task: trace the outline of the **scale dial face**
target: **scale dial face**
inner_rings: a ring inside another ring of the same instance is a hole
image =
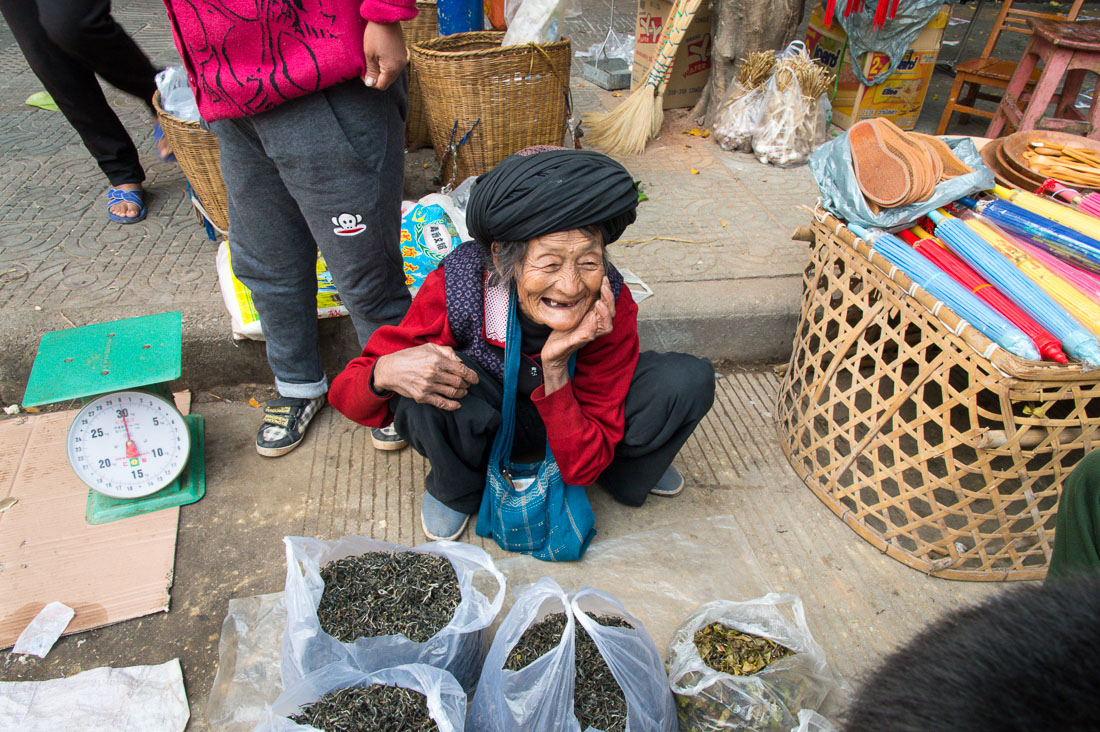
[[[173,404],[155,394],[139,391],[121,391],[100,396],[83,407],[76,416],[68,433],[67,448],[70,462],[77,475],[93,489],[107,496],[117,498],[139,498],[159,491],[178,477],[187,463],[190,450],[190,434],[186,422]]]

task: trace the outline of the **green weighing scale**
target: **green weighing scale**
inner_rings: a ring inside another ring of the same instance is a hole
[[[182,315],[179,311],[115,321],[47,333],[42,337],[23,399],[23,407],[32,407],[80,398],[82,405],[67,433],[67,455],[76,474],[90,487],[86,509],[86,523],[99,524],[198,501],[205,494],[204,423],[201,415],[182,415],[174,404],[167,384],[181,375]]]

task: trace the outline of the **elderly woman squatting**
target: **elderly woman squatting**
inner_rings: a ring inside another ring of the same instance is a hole
[[[685,354],[638,353],[637,307],[617,270],[607,261],[605,250],[634,221],[638,195],[630,173],[605,155],[589,151],[533,149],[511,156],[475,183],[467,212],[467,225],[474,240],[458,247],[427,277],[401,325],[379,328],[359,356],[333,381],[329,402],[352,420],[377,428],[393,421],[397,429],[430,464],[421,514],[424,531],[431,538],[457,539],[481,503],[491,446],[502,418],[504,346],[510,291],[516,291],[523,353],[519,374],[513,457],[538,460],[548,443],[565,481],[576,486],[598,484],[627,506],[640,506],[649,494],[676,495],[684,482],[671,463],[714,400],[714,373],[710,362]],[[570,377],[569,360],[575,355],[575,371]]]

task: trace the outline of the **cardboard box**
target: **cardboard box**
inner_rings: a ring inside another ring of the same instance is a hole
[[[830,28],[823,26],[823,9],[820,4],[812,11],[806,38],[806,46],[811,57],[819,60],[834,71],[840,68],[839,88],[833,102],[833,123],[846,130],[858,121],[875,117],[887,117],[905,131],[914,128],[921,111],[950,12],[950,6],[945,4],[920,33],[895,71],[883,83],[869,87],[858,82],[851,68],[850,50],[845,47],[846,34],[835,19]],[[865,76],[871,79],[888,67],[889,59],[885,54],[874,52],[864,56],[862,67]]]
[[[711,64],[711,10],[704,5],[699,8],[678,49],[664,96],[664,109],[695,106],[708,80]],[[632,89],[638,87],[646,78],[664,27],[665,20],[675,4],[667,0],[639,0],[635,36],[635,52],[631,76]]]

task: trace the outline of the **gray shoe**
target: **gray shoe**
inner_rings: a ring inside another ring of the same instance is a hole
[[[371,428],[371,440],[373,445],[376,449],[386,451],[399,450],[405,448],[408,444],[398,433],[392,423],[385,428]]]
[[[685,485],[684,479],[674,466],[670,466],[650,491],[651,494],[664,497],[670,497],[679,494],[683,489]]]
[[[423,498],[421,511],[422,527],[426,536],[433,540],[455,540],[464,532],[469,520],[469,515],[452,509],[425,491]]]

